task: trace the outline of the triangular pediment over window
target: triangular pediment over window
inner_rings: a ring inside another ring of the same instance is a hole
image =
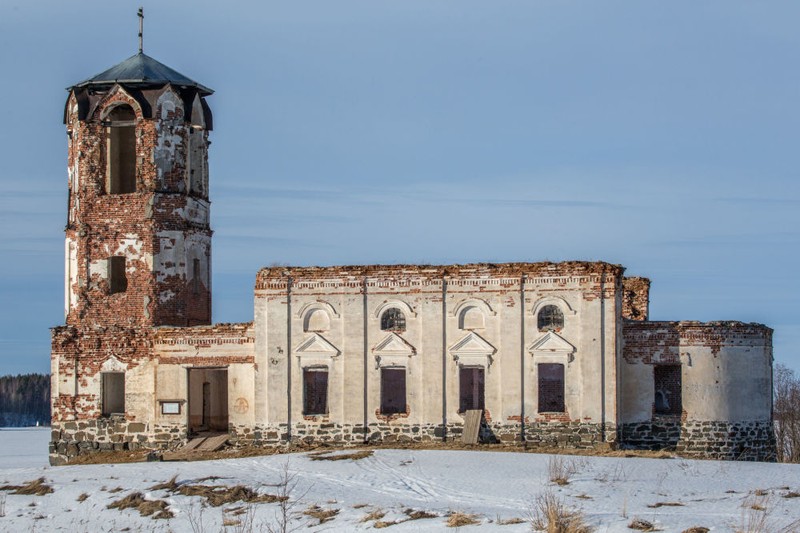
[[[495,347],[475,332],[470,332],[449,348],[449,351],[459,365],[468,366],[483,366],[488,367],[492,362],[492,357],[497,351]]]
[[[309,366],[315,364],[328,364],[332,358],[336,357],[340,354],[340,350],[319,334],[313,334],[306,338],[294,351],[296,355],[300,358],[301,366]]]
[[[397,333],[390,333],[373,347],[372,352],[376,359],[377,366],[405,366],[408,358],[415,355],[417,350]]]
[[[545,358],[566,359],[571,362],[576,351],[575,347],[554,331],[549,331],[535,340],[527,349],[536,359]]]

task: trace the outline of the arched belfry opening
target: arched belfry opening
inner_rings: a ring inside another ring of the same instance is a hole
[[[104,122],[107,134],[107,170],[106,191],[111,194],[122,194],[136,192],[136,147],[135,114],[133,109],[127,105],[119,105],[112,110]]]

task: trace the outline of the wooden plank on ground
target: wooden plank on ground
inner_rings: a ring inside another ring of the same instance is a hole
[[[180,451],[170,452],[168,451],[163,453],[161,456],[161,461],[185,461],[189,457],[189,453],[178,452]]]
[[[188,441],[184,446],[179,449],[182,451],[190,451],[196,449],[204,443],[207,437],[198,437],[200,438],[195,438]]]
[[[477,444],[483,411],[481,410],[467,410],[465,414],[465,419],[462,436],[462,442],[465,444]]]
[[[228,438],[228,434],[215,435],[217,436],[208,437],[201,445],[196,448],[197,451],[207,451],[211,452],[216,451],[224,447],[227,442]]]

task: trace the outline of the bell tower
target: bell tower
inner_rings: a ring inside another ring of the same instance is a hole
[[[101,73],[69,88],[64,117],[68,138],[68,209],[65,245],[65,323],[76,326],[191,326],[211,323],[211,239],[207,149],[213,117],[205,99],[214,92],[143,53],[141,49],[135,55]]]

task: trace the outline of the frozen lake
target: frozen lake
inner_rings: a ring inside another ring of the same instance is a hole
[[[50,437],[50,427],[36,427],[34,428],[0,428],[0,469],[13,468],[43,467],[48,466],[48,445]]]

